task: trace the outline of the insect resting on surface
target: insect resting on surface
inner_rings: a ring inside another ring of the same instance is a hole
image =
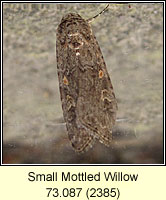
[[[94,142],[97,140],[107,146],[110,146],[112,139],[112,128],[115,123],[117,108],[117,103],[110,78],[98,43],[92,31],[90,24],[91,21],[105,11],[109,5],[96,16],[87,20],[83,19],[79,14],[73,13],[69,13],[62,18],[57,30],[56,48],[57,62],[57,68],[59,81],[59,85],[64,119],[65,120],[69,138],[74,149],[78,152],[84,152],[93,146]]]

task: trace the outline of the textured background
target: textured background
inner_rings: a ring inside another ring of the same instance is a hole
[[[110,4],[109,10],[92,22],[92,28],[100,45],[109,72],[111,77],[118,103],[118,120],[114,129],[112,146],[108,148],[101,144],[96,143],[93,149],[84,154],[79,155],[73,151],[69,142],[63,118],[59,93],[56,64],[55,43],[56,45],[56,29],[63,15],[70,12],[78,12],[83,18],[88,19],[100,12],[107,5],[97,3],[91,4],[87,3],[47,4],[8,4],[3,4],[3,163],[48,163],[52,164],[57,163],[118,163],[122,164],[131,163],[147,164],[162,163],[163,151],[163,50],[163,5],[158,3],[138,4]]]

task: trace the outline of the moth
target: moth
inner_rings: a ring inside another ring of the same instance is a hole
[[[63,113],[68,133],[69,139],[76,152],[86,152],[94,143],[97,140],[107,146],[110,146],[112,139],[112,128],[115,123],[117,108],[117,103],[110,78],[106,66],[105,62],[98,43],[94,35],[90,24],[93,19],[103,12],[103,11],[96,16],[90,19],[86,20],[76,13],[69,13],[63,17],[57,29],[56,42],[57,69],[59,81],[60,94],[61,98]]]

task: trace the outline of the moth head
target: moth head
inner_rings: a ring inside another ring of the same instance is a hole
[[[71,21],[75,19],[77,20],[81,19],[82,21],[82,18],[79,14],[75,13],[69,13],[67,14],[62,18],[61,23],[65,22],[66,21]]]
[[[58,29],[58,33],[60,34],[61,38],[63,38],[63,43],[67,43],[71,49],[80,49],[85,43],[89,42],[90,37],[89,32],[90,28],[89,25],[86,20],[85,20],[78,14],[74,13],[70,13],[66,15],[65,15],[62,19]]]
[[[66,15],[62,18],[60,25],[59,25],[63,33],[64,31],[67,32],[73,30],[73,31],[79,28],[81,22],[85,21],[84,20],[79,14],[74,13],[70,13]]]

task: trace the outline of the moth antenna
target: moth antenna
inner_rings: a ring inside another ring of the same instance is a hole
[[[90,23],[96,18],[106,11],[108,8],[110,4],[106,4],[108,5],[99,13],[95,16],[86,20],[88,21],[86,22]]]

